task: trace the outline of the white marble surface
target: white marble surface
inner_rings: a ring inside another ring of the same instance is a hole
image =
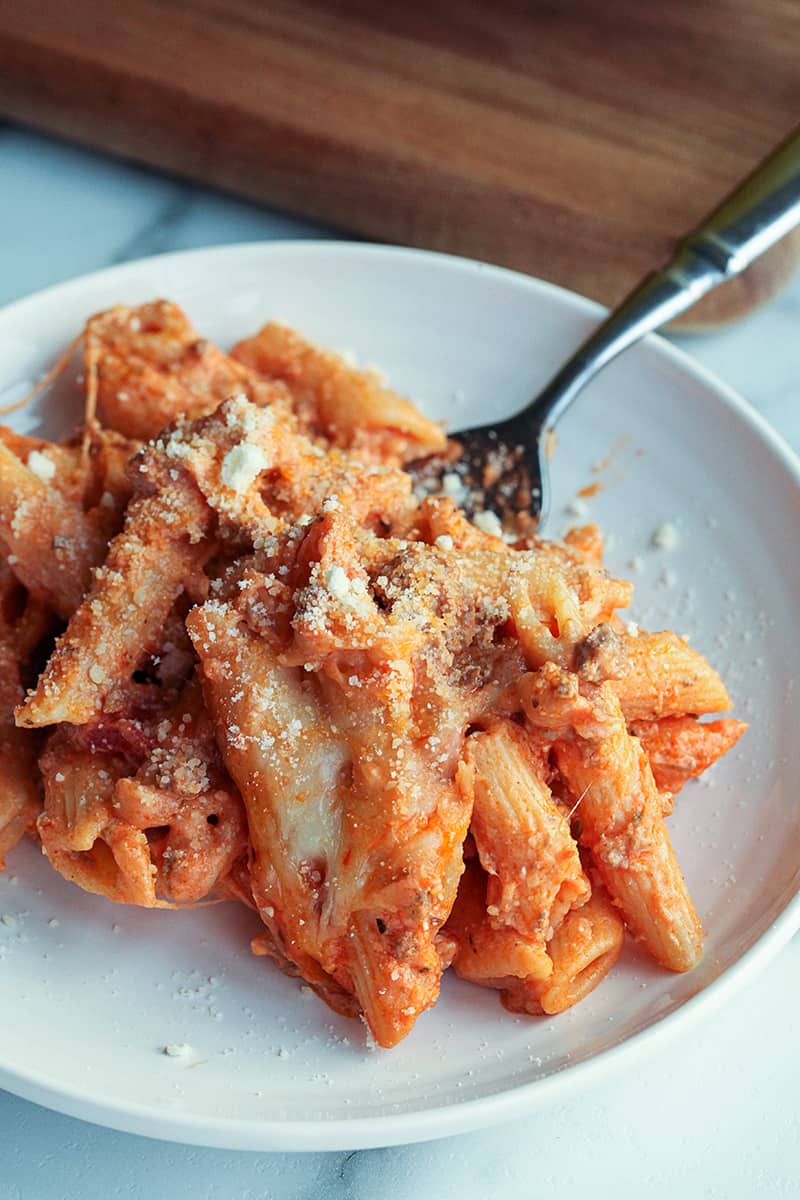
[[[667,1198],[681,1190],[690,1197],[787,1197],[800,1195],[800,1114],[795,1081],[800,1061],[795,1002],[800,986],[800,943],[796,937],[762,976],[705,1026],[650,1057],[646,1071],[614,1077],[609,1086],[597,1085],[565,1103],[500,1129],[418,1146],[354,1153],[296,1155],[229,1153],[161,1143],[108,1131],[43,1110],[0,1091],[0,1200],[157,1200],[186,1195],[212,1200],[306,1197],[345,1200],[386,1196],[408,1200],[422,1192],[435,1200],[452,1196],[475,1200],[497,1190],[510,1200],[552,1195]],[[109,264],[161,251],[245,240],[329,236],[330,231],[12,128],[0,126],[0,304],[50,284]],[[800,277],[784,294],[751,318],[724,332],[681,341],[690,353],[743,393],[800,451]]]

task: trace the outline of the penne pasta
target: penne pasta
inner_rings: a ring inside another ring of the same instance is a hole
[[[22,698],[23,692],[22,682],[28,657],[51,628],[49,614],[25,592],[7,565],[0,559],[0,871],[5,867],[4,859],[26,833],[34,833],[36,819],[41,809],[36,739],[31,733],[15,728],[14,709]]]
[[[118,902],[152,907],[156,904],[155,880],[146,835],[115,819],[111,804],[116,780],[125,770],[124,760],[117,754],[92,752],[72,745],[69,733],[58,731],[51,737],[40,761],[45,795],[44,810],[37,824],[43,850],[56,871],[85,890]]]
[[[179,306],[160,300],[135,307],[117,306],[90,319],[84,333],[84,353],[86,376],[95,383],[97,415],[102,422],[126,437],[143,440],[152,438],[178,418],[196,419],[212,412],[227,396],[244,392],[263,405],[286,399],[281,389],[256,380],[252,373],[198,334]]]
[[[20,658],[14,642],[14,630],[0,616],[0,871],[4,866],[5,857],[28,831],[32,830],[41,807],[37,784],[36,747],[32,735],[14,727],[13,710],[21,698],[20,671]]]
[[[151,858],[157,870],[158,895],[176,903],[196,902],[215,894],[236,863],[246,855],[248,845],[246,819],[242,800],[222,765],[212,722],[204,707],[199,684],[192,679],[180,692],[172,709],[158,716],[145,756],[135,775],[117,779],[111,804],[116,817],[136,829],[147,830]]]
[[[575,817],[580,826],[579,840],[591,853],[605,886],[623,914],[628,927],[662,965],[676,971],[687,971],[698,962],[702,952],[702,931],[669,840],[663,818],[662,804],[647,757],[640,743],[628,733],[619,700],[609,684],[579,684],[577,676],[565,673],[551,666],[524,681],[522,704],[530,723],[554,733],[553,756],[572,798]]]
[[[232,606],[211,600],[191,613],[186,623],[202,665],[204,696],[222,739],[222,751],[226,767],[239,788],[246,807],[250,839],[254,849],[250,872],[253,896],[270,934],[285,958],[295,963],[307,979],[323,991],[336,986],[337,953],[326,945],[330,879],[335,877],[341,852],[341,782],[349,760],[343,743],[326,735],[319,702],[313,691],[303,686],[302,669],[282,667],[269,643],[249,630]]]
[[[648,633],[640,632],[634,636],[616,633],[609,625],[601,625],[593,631],[580,650],[578,666],[581,677],[594,682],[607,681],[619,700],[627,721],[655,720],[665,716],[702,715],[727,710],[730,706],[730,699],[721,679],[700,653],[674,632]]]
[[[86,474],[78,438],[63,444],[54,443],[41,438],[23,435],[5,426],[0,425],[0,443],[42,481],[46,482],[66,500],[74,504],[81,505],[84,493]]]
[[[543,945],[571,909],[585,903],[591,893],[566,818],[556,805],[546,781],[549,774],[545,753],[533,738],[510,720],[493,722],[486,731],[469,737],[458,775],[459,786],[472,806],[471,830],[483,868],[488,873],[487,904],[489,923],[494,929],[511,928]]]
[[[0,443],[0,541],[8,563],[17,577],[31,593],[63,618],[69,617],[78,606],[90,583],[92,567],[102,560],[106,544],[100,529],[78,505],[68,500],[20,461],[5,444]]]
[[[747,729],[747,725],[743,722],[727,718],[705,723],[688,716],[673,716],[654,721],[639,720],[631,723],[630,732],[640,740],[649,761],[659,791],[676,794],[689,779],[700,775],[732,748]]]
[[[366,460],[397,464],[444,451],[448,442],[441,427],[423,416],[412,403],[387,387],[375,369],[360,370],[348,365],[340,355],[319,349],[282,324],[271,322],[254,336],[238,343],[232,350],[232,357],[265,378],[285,384],[291,394],[294,410],[304,431]]]
[[[496,929],[487,910],[487,878],[476,862],[467,865],[447,928],[458,943],[453,967],[462,978],[499,991],[502,1004],[512,1012],[554,1015],[573,1006],[593,991],[618,961],[624,942],[624,924],[600,882],[593,883],[590,897],[578,907],[571,910],[550,934],[546,946],[509,928]]]
[[[568,913],[548,943],[547,950],[553,968],[548,977],[541,981],[527,979],[510,982],[502,991],[503,1005],[511,1011],[555,1015],[573,1006],[593,991],[618,961],[624,944],[625,927],[620,915],[600,882],[594,881],[591,897],[583,906]]]
[[[210,532],[211,520],[207,505],[192,487],[183,484],[137,500],[129,508],[125,528],[111,543],[105,563],[96,573],[87,596],[72,617],[34,689],[17,710],[17,723],[24,727],[39,727],[65,721],[80,726],[99,716],[105,701],[126,685],[143,656],[158,646],[161,632],[177,596],[191,583],[215,549],[203,536]]]
[[[203,339],[177,305],[156,301],[98,313],[84,329],[85,424],[73,439],[58,445],[0,428],[0,860],[27,831],[38,837],[50,863],[67,881],[112,901],[154,908],[230,900],[257,912],[264,930],[249,945],[340,1013],[361,1018],[378,1045],[395,1046],[437,1000],[445,970],[497,992],[513,1013],[558,1014],[588,995],[618,961],[627,927],[665,968],[684,972],[700,959],[703,935],[663,822],[675,792],[735,744],[745,727],[734,719],[698,720],[730,704],[722,680],[704,658],[674,633],[636,633],[620,619],[633,588],[603,569],[601,532],[588,524],[555,543],[459,510],[458,446],[369,369],[361,370],[274,322],[228,355]],[[401,467],[426,455],[456,468],[444,495]]]
[[[201,660],[208,703],[225,735],[223,754],[246,802],[251,841],[258,850],[251,871],[253,893],[275,944],[325,996],[332,988],[351,992],[381,1045],[394,1045],[438,994],[441,965],[437,935],[450,910],[461,867],[461,848],[469,813],[452,784],[397,741],[398,709],[407,712],[413,676],[394,659],[375,658],[355,697],[341,698],[341,672],[332,665],[317,684],[299,667],[283,666],[270,638],[257,636],[231,605],[211,600],[189,616],[188,626]],[[306,587],[297,619],[300,629],[312,610],[315,627],[327,621],[319,607],[322,588]],[[251,611],[246,594],[240,601],[245,614]],[[373,641],[379,614],[372,613]]]
[[[528,937],[509,927],[495,928],[490,921],[487,912],[487,876],[478,863],[474,861],[467,864],[446,929],[455,940],[456,948],[453,966],[459,976],[471,982],[503,991],[518,980],[542,983],[552,975],[552,961],[541,939]]]

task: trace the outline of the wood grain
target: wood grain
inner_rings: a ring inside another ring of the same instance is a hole
[[[634,0],[571,0],[385,4],[299,0],[128,0],[120,5],[101,0],[0,0],[0,112],[38,127],[371,237],[445,250],[516,267],[612,304],[797,122],[800,112],[800,3],[789,0],[676,0],[661,6]],[[689,316],[695,326],[733,319],[769,296],[790,276],[800,255],[800,238],[787,239],[742,277],[704,299]]]

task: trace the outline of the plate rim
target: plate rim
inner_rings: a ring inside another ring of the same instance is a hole
[[[53,1083],[41,1072],[10,1069],[0,1062],[0,1087],[20,1097],[69,1116],[128,1133],[222,1149],[306,1151],[351,1150],[426,1141],[499,1124],[558,1097],[580,1082],[587,1084],[603,1073],[613,1072],[685,1032],[744,986],[776,955],[800,927],[800,881],[768,929],[710,984],[650,1025],[585,1060],[540,1079],[513,1084],[491,1094],[407,1112],[370,1117],[293,1120],[222,1117],[157,1109],[142,1103],[114,1100],[86,1088]],[[241,242],[162,253],[109,266],[40,289],[0,307],[0,326],[45,302],[68,300],[71,293],[148,268],[172,263],[233,258],[246,254],[253,260],[277,254],[339,256],[419,260],[520,285],[579,315],[599,317],[607,311],[599,304],[575,292],[524,273],[469,258],[420,249],[349,240],[291,238],[257,242]],[[640,345],[654,361],[665,360],[713,394],[779,462],[800,503],[800,458],[782,436],[742,395],[682,349],[651,333]]]

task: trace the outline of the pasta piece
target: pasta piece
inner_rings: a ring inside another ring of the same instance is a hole
[[[23,435],[7,427],[0,425],[0,442],[44,482],[48,484],[66,500],[78,505],[82,503],[86,473],[81,454],[81,447],[77,438],[62,444],[55,443],[39,438]]]
[[[38,826],[44,848],[57,871],[86,890],[98,892],[113,900],[147,906],[198,901],[214,894],[247,850],[247,834],[243,804],[221,764],[210,719],[204,709],[199,685],[190,681],[170,709],[153,713],[150,718],[103,720],[84,730],[63,726],[51,736],[40,762],[45,786],[45,807]]]
[[[46,847],[80,852],[90,850],[114,816],[110,806],[116,779],[126,772],[124,756],[109,752],[99,752],[75,745],[68,730],[64,729],[52,735],[40,759],[45,795],[44,811],[38,824]]]
[[[601,567],[604,544],[604,539],[601,531],[596,524],[588,524],[584,526],[573,527],[568,530],[564,537],[564,544],[568,546],[570,550],[581,555],[588,562]]]
[[[346,781],[348,757],[347,746],[329,732],[317,698],[304,684],[301,669],[282,667],[268,642],[252,633],[230,605],[211,600],[188,615],[187,626],[202,664],[204,696],[220,734],[224,761],[245,802],[252,853],[250,873],[253,898],[282,959],[292,961],[325,998],[347,988],[335,978],[340,950],[326,948],[326,929],[339,896],[334,892],[342,849],[341,789]]]
[[[676,971],[688,971],[699,961],[702,951],[702,931],[668,837],[662,814],[662,804],[647,757],[640,743],[628,733],[618,698],[608,685],[579,684],[578,678],[549,665],[520,683],[523,708],[531,723],[556,735],[553,749],[556,764],[572,795],[574,813],[580,825],[579,839],[591,852],[605,886],[623,914],[628,927],[662,965]]]
[[[124,759],[117,754],[92,752],[72,746],[69,734],[59,731],[50,740],[40,762],[45,792],[45,808],[37,823],[43,849],[54,869],[86,891],[105,896],[114,901],[151,907],[156,905],[155,878],[146,835],[115,818],[111,806],[116,779],[126,770]]]
[[[468,818],[452,787],[427,795],[422,813],[414,814],[422,798],[396,777],[400,755],[367,753],[353,727],[347,742],[327,731],[320,699],[299,668],[281,668],[266,640],[252,636],[231,609],[210,602],[190,616],[189,625],[202,661],[211,706],[227,733],[224,757],[244,796],[255,857],[251,870],[253,891],[273,940],[326,1000],[342,1011],[341,991],[353,993],[380,1044],[393,1046],[437,995],[441,968],[436,934],[448,913],[460,869],[460,846]],[[380,697],[365,686],[363,699],[370,709],[370,728],[375,728],[375,709]],[[392,676],[378,669],[375,685],[381,692],[392,687]],[[443,808],[449,800],[462,819],[454,823]],[[384,736],[388,747],[392,736],[388,722]]]
[[[239,577],[236,604],[212,600],[190,614],[188,625],[202,662],[208,703],[226,734],[224,753],[229,770],[243,791],[256,858],[251,869],[253,891],[274,943],[327,999],[328,979],[355,996],[378,1042],[391,1046],[409,1031],[418,1015],[436,999],[442,967],[438,933],[452,906],[461,867],[461,850],[470,808],[454,787],[453,776],[463,731],[453,708],[453,686],[442,703],[430,675],[453,661],[440,640],[439,580],[421,596],[404,587],[393,593],[394,572],[388,562],[368,564],[382,579],[383,605],[371,596],[361,549],[381,542],[333,512],[309,527],[302,544],[295,543],[296,565],[283,578],[252,573]],[[453,612],[452,637],[464,638],[466,628]],[[430,736],[411,741],[405,736],[413,727]],[[415,651],[427,647],[425,660],[415,664]],[[289,620],[273,616],[285,606]],[[427,640],[420,626],[433,626]]]
[[[719,676],[698,651],[673,632],[639,633],[634,636],[618,633],[607,625],[600,625],[586,640],[578,652],[578,668],[582,677],[593,682],[607,681],[619,700],[627,721],[651,720],[674,715],[702,715],[727,710],[730,706],[730,698]]]
[[[36,759],[35,746],[30,735],[15,728],[9,720],[0,717],[0,871],[5,867],[5,857],[17,844],[26,832],[33,831],[41,806],[36,779]],[[0,647],[0,669],[5,670],[6,665],[3,661],[3,651]]]
[[[436,1001],[443,969],[439,932],[451,910],[462,868],[461,848],[470,816],[469,802],[454,787],[444,740],[435,736],[421,747],[405,741],[398,731],[408,728],[414,704],[414,670],[397,658],[378,659],[371,670],[361,670],[357,697],[351,697],[347,680],[332,662],[320,682],[336,727],[347,730],[352,756],[352,786],[348,794],[345,827],[348,849],[339,872],[351,917],[345,951],[353,988],[377,1042],[389,1047],[408,1034],[419,1014]]]
[[[220,417],[224,419],[228,436],[249,444],[262,438],[267,462],[260,494],[274,531],[281,525],[306,522],[326,504],[344,509],[358,523],[382,525],[396,521],[411,505],[410,480],[405,473],[382,466],[367,466],[335,449],[324,455],[278,411],[261,411],[239,397],[225,403],[214,416],[216,441],[225,449],[225,436],[218,429]],[[229,509],[231,498],[214,486],[211,474],[207,492],[210,502],[223,516]],[[262,517],[262,535],[267,524]]]
[[[98,418],[126,437],[147,440],[180,417],[194,419],[212,412],[226,397],[243,392],[263,405],[286,401],[285,389],[258,380],[249,371],[199,335],[179,307],[162,299],[136,307],[118,306],[97,315],[88,322],[85,333],[85,367],[88,381],[95,380]]]
[[[6,602],[12,599],[9,572],[0,565],[0,870],[4,868],[5,855],[15,846],[27,831],[32,830],[41,807],[36,778],[36,747],[31,734],[14,728],[13,709],[22,697],[21,674],[22,658],[27,649],[24,637],[20,640],[18,622],[13,622],[3,610],[7,607]]]
[[[471,830],[482,865],[488,874],[487,905],[490,926],[495,929],[512,928],[522,935],[544,944],[571,909],[583,904],[591,894],[567,820],[553,801],[546,779],[548,772],[542,750],[534,745],[532,738],[510,720],[493,721],[486,732],[478,733],[468,739],[458,777],[459,786],[472,803]]]
[[[142,454],[138,472],[152,486],[166,488],[176,470],[187,473],[219,520],[221,536],[240,546],[248,541],[258,549],[266,545],[271,536],[296,523],[308,523],[324,504],[345,507],[355,521],[382,525],[397,520],[410,505],[410,477],[399,471],[367,466],[335,450],[326,455],[297,430],[292,415],[281,408],[260,409],[241,394],[226,401],[208,417],[178,427],[151,443]]]
[[[133,458],[141,448],[140,443],[126,438],[112,430],[96,426],[91,431],[88,462],[84,471],[83,504],[88,513],[101,529],[104,536],[108,541],[117,534],[122,526],[126,507],[133,495],[130,466]]]
[[[544,981],[522,979],[509,982],[502,992],[503,1005],[511,1011],[555,1015],[573,1006],[595,989],[616,963],[623,948],[625,931],[622,919],[599,881],[593,881],[591,898],[583,906],[568,913],[548,943],[547,948],[552,964],[552,972]]]
[[[440,509],[431,501],[399,523],[400,538],[375,540],[372,549],[364,544],[363,553],[374,560],[371,570],[374,589],[384,603],[398,599],[403,588],[409,595],[411,608],[429,583],[425,575],[435,571],[437,589],[441,578],[448,598],[442,600],[449,610],[460,608],[469,615],[470,627],[493,628],[501,625],[506,633],[505,656],[512,652],[517,661],[521,650],[529,664],[538,666],[550,656],[560,662],[571,663],[578,647],[601,616],[628,602],[630,584],[613,578],[561,548],[543,544],[530,551],[513,551],[499,539],[480,533],[461,547],[435,544],[431,547],[409,539],[419,534],[428,542]],[[387,577],[386,562],[393,562],[393,597],[379,581]],[[483,646],[484,656],[492,652]]]
[[[510,927],[496,928],[488,920],[486,900],[487,877],[477,862],[467,864],[459,886],[456,901],[445,929],[455,940],[457,949],[452,965],[459,976],[471,982],[494,989],[505,990],[518,980],[542,983],[551,977],[553,968],[551,959],[540,939],[522,935]]]
[[[509,928],[497,930],[490,922],[486,904],[486,876],[475,861],[468,864],[460,885],[456,903],[446,928],[457,940],[454,968],[461,978],[500,991],[501,1002],[509,1011],[554,1015],[567,1009],[587,996],[605,977],[619,958],[624,942],[624,924],[599,881],[593,883],[591,895],[581,906],[570,911],[549,938],[545,948],[538,939],[530,939]]]
[[[126,683],[144,655],[154,650],[175,599],[213,553],[214,545],[210,538],[211,512],[195,488],[180,480],[174,486],[136,500],[129,507],[124,530],[112,541],[104,566],[98,569],[86,598],[70,620],[35,688],[16,711],[17,724],[26,727],[38,727],[65,721],[78,726],[94,719],[117,688]]]
[[[19,460],[4,444],[0,443],[0,542],[17,577],[33,595],[44,602],[63,618],[69,617],[78,606],[89,585],[92,567],[102,560],[107,544],[97,526],[79,506],[64,498]]]
[[[385,464],[399,464],[446,450],[447,440],[441,427],[424,417],[412,403],[387,387],[374,369],[358,370],[348,365],[340,355],[319,349],[282,324],[274,322],[265,326],[254,336],[237,343],[231,356],[268,379],[281,381],[289,390],[302,428],[312,436],[322,436],[330,444],[347,450],[357,457]]]
[[[178,903],[195,902],[213,894],[247,850],[247,830],[243,804],[222,765],[215,742],[213,726],[203,704],[199,685],[192,680],[181,692],[172,711],[156,722],[154,743],[135,776],[117,780],[111,805],[118,818],[135,828],[155,831],[149,838],[151,858],[158,872],[158,894]]]
[[[606,572],[583,560],[581,556],[553,543],[539,543],[533,551],[512,553],[506,592],[515,629],[527,661],[532,668],[551,661],[568,669],[572,667],[581,648],[599,625],[608,620],[617,608],[628,606],[632,588],[627,581],[610,578]],[[523,569],[529,562],[533,569]]]
[[[409,514],[407,527],[397,527],[394,531],[396,537],[417,541],[422,541],[446,550],[469,551],[490,551],[507,555],[509,549],[502,538],[485,532],[468,519],[465,513],[456,507],[454,500],[450,496],[426,496],[416,510]]]
[[[352,460],[333,454],[323,463],[308,441],[296,435],[283,419],[238,397],[222,405],[213,415],[181,428],[146,448],[138,462],[140,486],[156,489],[130,504],[124,531],[115,538],[84,602],[69,624],[37,686],[16,715],[19,725],[38,726],[66,720],[78,725],[91,719],[120,683],[124,683],[144,654],[152,651],[174,599],[199,572],[217,548],[211,532],[217,519],[224,523],[221,532],[239,539],[249,534],[254,543],[262,543],[287,522],[304,518],[309,503],[318,507],[331,488],[347,499],[356,518],[371,519],[401,510],[408,503],[409,483],[399,472],[356,470]],[[254,484],[268,469],[272,475],[268,506]]]
[[[664,717],[657,721],[633,721],[629,731],[641,741],[651,766],[657,787],[660,791],[676,794],[690,778],[697,777],[735,745],[747,728],[746,723],[728,718],[703,723],[692,717]]]

